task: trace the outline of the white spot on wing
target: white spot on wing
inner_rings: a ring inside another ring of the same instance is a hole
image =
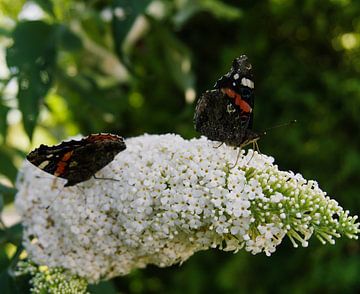
[[[239,79],[239,74],[237,72],[233,77],[235,80]]]
[[[49,161],[45,160],[47,161],[43,161],[38,167],[38,168],[43,169],[49,164]]]
[[[248,87],[252,89],[254,88],[254,82],[249,79],[245,78],[242,78],[241,83],[242,85]]]
[[[249,88],[253,89],[254,87],[254,82],[250,80],[248,80],[249,82]]]
[[[227,111],[228,113],[232,113],[236,111],[236,109],[230,104],[228,104],[227,107]]]

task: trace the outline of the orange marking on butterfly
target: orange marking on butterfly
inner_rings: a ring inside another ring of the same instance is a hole
[[[252,108],[250,106],[246,101],[242,100],[238,101],[238,102],[241,109],[242,110],[245,112],[249,113],[252,112]],[[238,104],[236,103],[237,101],[236,102],[235,100],[235,104]]]
[[[235,104],[239,106],[242,111],[248,113],[252,112],[252,108],[251,107],[246,101],[242,99],[241,95],[237,93],[233,90],[229,88],[222,88],[221,91],[229,97],[235,99]]]
[[[59,176],[63,174],[68,164],[68,161],[71,157],[73,153],[73,151],[68,151],[70,152],[65,153],[62,158],[57,165],[57,167],[54,173],[55,176]]]

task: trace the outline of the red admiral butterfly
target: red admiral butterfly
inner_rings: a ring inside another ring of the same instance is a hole
[[[211,140],[223,142],[231,146],[242,147],[252,143],[256,144],[256,142],[260,137],[260,135],[252,131],[254,100],[254,86],[252,70],[252,66],[248,60],[247,56],[243,55],[234,60],[230,71],[220,78],[216,83],[213,90],[203,93],[197,104],[194,119],[195,129],[207,137]]]
[[[111,162],[118,153],[126,149],[126,146],[122,137],[111,134],[92,134],[78,141],[76,140],[67,141],[55,146],[50,146],[42,145],[28,154],[26,158],[30,162],[42,170],[50,174],[68,180],[64,187],[72,186],[89,179],[95,175],[95,173]]]

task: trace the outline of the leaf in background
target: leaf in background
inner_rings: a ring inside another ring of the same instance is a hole
[[[148,17],[151,24],[154,32],[159,39],[159,43],[163,44],[164,59],[165,59],[168,68],[168,72],[170,73],[178,87],[184,92],[189,89],[194,87],[195,79],[194,74],[191,67],[191,58],[189,49],[176,36],[176,35],[156,21]]]
[[[32,0],[37,4],[46,12],[50,15],[53,16],[55,16],[53,8],[53,4],[51,0]]]
[[[5,262],[0,266],[1,270],[0,279],[0,285],[1,293],[21,294],[26,293],[30,293],[30,282],[29,284],[30,275],[25,274],[20,276],[16,276],[15,273],[19,260],[20,254],[24,251],[22,245],[18,245],[15,253],[9,261],[8,256],[5,257]],[[7,243],[12,242],[6,238],[4,240],[4,232],[5,236],[9,236],[8,230],[4,231],[2,230],[0,233],[0,243],[5,242]],[[0,252],[6,255],[5,251]],[[17,243],[21,242],[21,240]]]
[[[137,17],[144,12],[147,6],[151,2],[148,0],[114,0],[112,8],[113,8],[113,32],[115,44],[116,51],[120,57],[122,54],[122,45],[128,33],[132,27]]]
[[[1,192],[0,193],[0,215],[1,217],[1,213],[4,207],[4,198]]]
[[[17,191],[17,189],[7,186],[4,185],[0,183],[0,196],[4,198],[1,199],[3,200],[5,204],[10,203],[14,200],[14,197]]]
[[[217,0],[199,0],[197,1],[190,0],[182,2],[182,3],[180,8],[177,13],[173,18],[175,26],[178,28],[182,27],[189,19],[197,13],[202,11],[206,11],[210,13],[216,17],[220,19],[231,21],[238,18],[242,16],[242,10],[237,7],[229,5]]]
[[[7,177],[7,178],[13,182],[14,182],[15,179],[17,174],[17,169],[13,163],[13,157],[15,154],[3,145],[0,145],[0,174],[2,174]]]
[[[56,47],[55,36],[57,26],[47,24],[41,21],[19,22],[12,34],[13,41],[13,45],[7,49],[6,61],[11,72],[18,78],[18,92],[19,108],[22,113],[25,130],[30,139],[34,130],[39,112],[39,108],[44,98],[51,86],[56,54]]]
[[[4,137],[2,138],[5,138],[7,133],[7,114],[10,108],[4,105],[0,104],[0,135]]]
[[[20,246],[21,246],[23,229],[23,228],[20,222],[6,229],[7,238],[7,242],[9,242],[15,245]]]
[[[22,9],[24,4],[25,4],[26,0],[1,0],[0,3],[1,18],[3,19],[5,15],[6,16],[12,18],[15,20]]]
[[[0,274],[0,285],[1,293],[4,294],[11,294],[18,293],[16,287],[15,288],[15,283],[12,277],[8,274],[7,270],[3,270]]]
[[[21,246],[22,237],[23,229],[22,225],[19,223],[16,224],[8,228],[3,228],[3,226],[0,230],[0,245],[6,244],[7,243],[11,243],[18,246]]]
[[[104,281],[97,284],[89,285],[88,290],[93,294],[100,294],[104,293],[109,294],[114,294],[119,293],[113,283],[114,282],[108,281]]]
[[[8,29],[4,27],[0,27],[0,36],[10,37],[11,33]]]
[[[242,10],[235,6],[233,6],[223,3],[223,1],[213,0],[204,0],[200,2],[203,9],[211,13],[216,17],[228,20],[234,20],[242,16]]]
[[[58,37],[59,45],[65,50],[70,51],[74,51],[78,50],[82,48],[82,42],[80,38],[66,26],[62,25],[59,25],[57,29],[58,33]]]

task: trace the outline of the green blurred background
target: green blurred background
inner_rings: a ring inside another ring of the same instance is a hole
[[[129,0],[32,0],[0,0],[0,208],[4,211],[0,228],[0,293],[16,293],[14,282],[6,271],[21,239],[21,226],[14,224],[13,212],[14,184],[18,168],[27,152],[42,143],[53,144],[73,135],[100,132],[111,132],[128,137],[148,133],[175,132],[187,138],[198,136],[193,129],[192,120],[196,97],[205,90],[211,88],[219,77],[229,70],[232,60],[241,54],[247,54],[255,69],[256,97],[254,123],[256,131],[297,118],[298,123],[287,128],[275,129],[259,142],[262,153],[275,157],[280,169],[299,172],[309,179],[315,179],[325,191],[353,214],[359,214],[360,152],[360,2],[353,0],[249,0],[241,1],[199,0],[151,1]],[[181,266],[162,269],[153,266],[90,288],[95,293],[360,293],[360,266],[359,243],[344,238],[334,245],[323,246],[314,238],[307,248],[293,248],[289,241],[284,241],[270,258],[263,255],[253,256],[245,252],[234,254],[211,250],[198,253]]]

